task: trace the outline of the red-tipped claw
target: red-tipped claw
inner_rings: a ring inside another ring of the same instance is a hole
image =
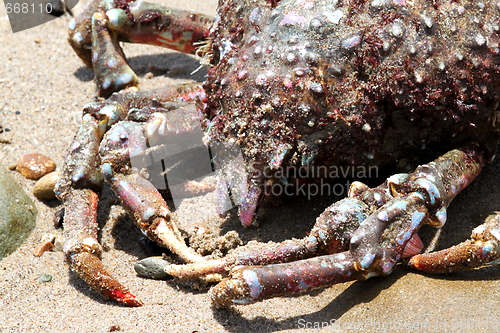
[[[106,297],[109,297],[127,306],[141,306],[142,302],[133,295],[106,270],[100,259],[101,247],[97,240],[97,209],[98,197],[96,193],[88,189],[74,189],[66,195],[66,214],[64,223],[65,229],[65,235],[67,239],[64,249],[67,259],[72,270],[90,286],[94,290]]]
[[[94,290],[105,296],[115,300],[127,306],[136,307],[141,306],[144,304],[139,300],[125,287],[109,274],[98,257],[90,253],[82,252],[68,256],[72,270],[76,273]]]
[[[142,301],[138,300],[135,295],[129,292],[123,292],[122,290],[116,289],[115,290],[111,290],[107,291],[107,296],[127,306],[134,307],[138,307],[143,305]]]

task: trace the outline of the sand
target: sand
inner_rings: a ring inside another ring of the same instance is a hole
[[[386,328],[390,331],[497,331],[500,327],[500,269],[496,267],[444,276],[422,275],[401,266],[389,277],[339,285],[297,297],[284,297],[227,310],[214,309],[205,291],[196,291],[168,281],[155,281],[138,277],[133,269],[133,262],[148,255],[139,244],[140,234],[115,201],[109,199],[107,211],[110,217],[102,232],[102,241],[106,250],[102,260],[115,277],[127,286],[145,302],[141,308],[126,308],[104,299],[91,290],[69,270],[62,252],[49,252],[38,258],[32,255],[33,248],[46,233],[62,234],[52,226],[58,202],[41,202],[33,198],[39,211],[36,228],[24,244],[13,254],[0,262],[0,332],[107,332],[115,330],[126,332],[300,332],[310,328],[321,328],[325,331],[370,331]],[[82,107],[93,99],[94,87],[91,73],[73,53],[66,41],[66,29],[69,17],[62,17],[44,25],[15,34],[11,32],[4,6],[0,7],[0,125],[11,130],[0,135],[0,162],[7,166],[24,154],[34,152],[43,153],[53,158],[61,168],[66,151],[78,126]],[[282,206],[269,208],[263,218],[261,228],[244,230],[233,217],[221,225],[209,196],[186,200],[177,210],[182,228],[191,231],[196,224],[216,232],[236,229],[245,240],[278,241],[292,237],[302,237],[312,225],[316,216],[329,204],[328,199],[291,198],[284,201]],[[445,247],[468,238],[471,229],[500,207],[500,159],[486,167],[478,180],[461,194],[452,205],[441,245]],[[172,83],[204,80],[202,71],[193,77],[189,74],[197,67],[197,60],[191,57],[152,47],[127,45],[125,51],[140,77],[142,89],[150,89]],[[168,2],[174,7],[194,10],[209,14],[214,13],[217,0],[175,1]],[[13,172],[16,179],[30,194],[34,183]],[[37,280],[41,274],[50,274],[53,280],[44,283]]]

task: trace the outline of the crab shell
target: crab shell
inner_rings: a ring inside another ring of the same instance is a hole
[[[208,141],[235,144],[240,148],[249,172],[245,182],[249,189],[240,207],[240,217],[244,225],[251,224],[257,208],[266,198],[265,186],[280,180],[267,176],[280,168],[303,165],[372,166],[383,168],[395,164],[403,158],[418,162],[418,157],[428,160],[463,143],[473,141],[481,145],[490,157],[495,153],[498,136],[496,126],[497,90],[494,83],[499,81],[499,61],[498,10],[493,2],[477,4],[473,1],[439,2],[433,7],[426,1],[337,1],[283,0],[277,3],[261,0],[221,0],[212,33],[211,69],[204,86],[209,101],[203,111],[206,118]]]

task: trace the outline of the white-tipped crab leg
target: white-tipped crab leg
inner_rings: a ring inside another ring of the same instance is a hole
[[[202,96],[203,92],[200,87],[191,85],[178,85],[164,90],[160,96],[156,91],[129,94],[131,99],[138,99],[149,103],[145,105],[135,104],[136,108],[128,114],[127,120],[114,125],[104,136],[100,149],[100,155],[102,164],[101,171],[105,179],[110,183],[113,190],[121,200],[132,218],[141,230],[151,239],[169,249],[187,263],[198,262],[204,260],[186,245],[177,228],[172,214],[159,191],[151,182],[139,174],[138,170],[149,166],[144,161],[150,157],[147,152],[148,148],[152,141],[152,136],[160,136],[159,145],[168,144],[171,138],[167,135],[187,132],[200,126],[193,100],[197,97]],[[156,157],[161,160],[161,152]],[[166,115],[176,114],[169,118]]]
[[[149,181],[137,174],[125,175],[113,172],[111,165],[105,162],[102,167],[102,172],[105,178],[111,185],[113,190],[122,201],[124,206],[135,221],[138,226],[144,234],[161,245],[169,249],[187,263],[199,262],[204,260],[202,256],[196,253],[186,245],[179,232],[174,221],[173,216],[158,190]]]
[[[222,258],[191,264],[180,265],[168,264],[160,260],[147,258],[138,262],[135,270],[142,276],[156,278],[142,268],[143,262],[149,266],[156,265],[155,271],[182,278],[189,277],[197,277],[209,274],[226,272],[237,266],[264,265],[289,262],[326,254],[339,253],[347,250],[353,233],[366,218],[371,213],[393,198],[390,194],[390,189],[387,182],[372,190],[362,183],[356,182],[351,185],[349,197],[339,201],[329,207],[318,217],[314,226],[308,235],[301,239],[286,240],[280,243],[252,243],[239,248]]]
[[[164,265],[165,273],[178,277],[195,277],[209,274],[226,272],[237,266],[262,265],[267,265],[279,262],[281,263],[299,260],[325,254],[337,253],[348,250],[350,239],[353,233],[374,208],[370,205],[353,198],[347,198],[332,205],[322,214],[318,218],[310,233],[305,238],[289,240],[279,243],[252,243],[233,251],[225,257],[192,264],[180,265]],[[139,266],[136,270],[140,273],[140,261]]]

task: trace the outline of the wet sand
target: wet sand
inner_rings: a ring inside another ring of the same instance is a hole
[[[422,275],[401,266],[389,277],[339,285],[300,296],[278,298],[251,305],[222,310],[213,308],[206,292],[193,290],[168,281],[155,281],[138,277],[133,269],[134,262],[148,256],[139,244],[140,234],[109,193],[105,192],[110,204],[104,210],[107,222],[102,231],[102,241],[106,250],[102,259],[113,275],[142,299],[145,305],[140,308],[127,308],[103,299],[91,290],[69,270],[62,252],[49,252],[38,258],[30,253],[45,233],[62,233],[54,229],[53,222],[58,202],[41,202],[33,198],[39,211],[36,228],[24,244],[13,254],[0,262],[0,332],[107,332],[119,329],[123,332],[300,332],[310,328],[322,327],[325,332],[353,330],[358,332],[379,330],[400,331],[430,331],[471,332],[496,331],[500,329],[500,267],[443,276]],[[49,155],[61,168],[65,153],[78,127],[82,107],[93,99],[94,87],[91,73],[73,53],[66,41],[66,29],[69,18],[63,17],[33,29],[13,34],[10,29],[4,7],[0,7],[0,125],[11,130],[0,135],[0,139],[11,143],[0,143],[0,162],[7,166],[26,153],[36,152]],[[261,222],[261,228],[243,229],[234,217],[224,222],[217,217],[210,195],[185,200],[177,210],[182,228],[190,232],[196,224],[221,234],[235,228],[244,240],[279,241],[293,237],[303,237],[323,208],[329,205],[329,199],[289,198],[280,207],[269,207]],[[452,203],[440,246],[445,247],[468,238],[473,227],[481,223],[488,214],[500,209],[500,159],[486,167],[481,176]],[[142,89],[150,89],[173,83],[203,80],[203,71],[191,77],[191,72],[198,67],[197,60],[192,57],[149,46],[126,45],[125,52],[139,75]],[[184,2],[176,0],[168,2],[171,6],[199,11],[209,14],[214,13],[217,0]],[[34,183],[13,172],[16,179],[30,194]],[[42,283],[36,279],[42,274],[52,274],[52,282]]]

